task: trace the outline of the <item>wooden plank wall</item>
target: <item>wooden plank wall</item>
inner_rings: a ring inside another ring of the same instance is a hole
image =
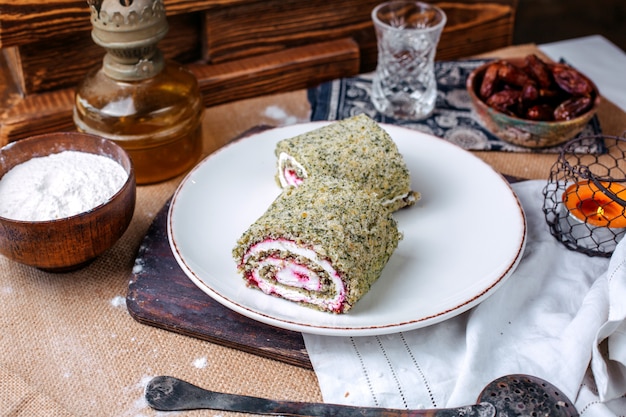
[[[0,48],[21,45],[38,41],[47,38],[90,30],[89,11],[85,0],[0,0]],[[274,4],[272,11],[280,13],[289,12],[281,6],[282,1],[272,0],[164,0],[168,16],[198,12],[212,13],[216,10],[223,10],[233,7],[258,3]],[[487,2],[479,0],[463,0],[462,3],[471,4],[479,4],[483,3],[502,4],[517,9],[517,0],[491,0]],[[342,0],[331,2],[339,15],[344,6]],[[313,3],[316,1],[301,0],[299,5]],[[372,4],[364,0],[362,9],[367,10],[367,6]]]
[[[170,31],[160,45],[167,58],[186,64],[198,77],[207,106],[249,97],[308,87],[330,79],[372,70],[376,63],[376,40],[369,12],[381,0],[342,0],[338,2],[323,0],[165,0]],[[73,88],[89,70],[100,65],[104,51],[91,40],[90,14],[85,0],[0,0],[0,43],[4,64],[0,69],[8,73],[0,77],[4,111],[0,116],[0,144],[46,131],[43,120],[52,129],[72,129],[71,112]],[[449,16],[438,50],[437,59],[454,59],[479,53],[511,44],[517,0],[497,0],[486,2],[467,0],[452,2],[437,2]]]

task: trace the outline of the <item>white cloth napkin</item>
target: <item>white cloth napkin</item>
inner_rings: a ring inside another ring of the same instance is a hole
[[[441,408],[473,404],[484,386],[499,376],[516,373],[533,375],[551,382],[573,401],[583,416],[625,416],[626,406],[626,240],[619,244],[611,259],[587,256],[567,249],[550,235],[542,210],[544,180],[515,183],[514,188],[524,208],[528,225],[528,242],[523,258],[514,274],[490,297],[469,311],[449,320],[424,328],[383,336],[343,337],[304,334],[305,344],[316,373],[325,402],[400,408]]]

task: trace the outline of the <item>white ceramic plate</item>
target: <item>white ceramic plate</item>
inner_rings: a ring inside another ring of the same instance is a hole
[[[515,271],[523,252],[526,239],[526,222],[521,205],[507,182],[489,166],[470,153],[442,139],[392,125],[383,125],[397,144],[411,172],[413,189],[421,192],[422,198],[415,206],[395,213],[399,227],[404,236],[379,279],[365,296],[347,314],[337,315],[318,311],[248,288],[237,271],[231,252],[238,238],[266,209],[280,191],[274,180],[275,166],[274,148],[277,141],[321,127],[325,122],[316,122],[271,129],[230,144],[206,158],[186,176],[173,196],[168,217],[168,235],[175,258],[189,278],[204,292],[227,307],[255,320],[282,328],[308,333],[328,335],[377,335],[424,327],[458,315],[476,305],[492,294]]]

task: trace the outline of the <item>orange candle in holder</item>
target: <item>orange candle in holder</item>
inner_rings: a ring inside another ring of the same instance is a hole
[[[626,224],[625,207],[615,201],[601,189],[590,181],[582,181],[568,187],[563,197],[564,204],[569,212],[581,221],[597,227],[626,228]],[[601,185],[622,200],[626,200],[626,187],[618,183],[600,182]]]

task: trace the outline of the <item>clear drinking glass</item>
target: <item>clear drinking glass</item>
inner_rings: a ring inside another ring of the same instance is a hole
[[[378,48],[378,61],[372,88],[372,102],[378,111],[388,116],[398,119],[424,119],[432,113],[436,102],[437,88],[434,70],[434,60],[439,39],[447,19],[445,14],[440,8],[427,3],[411,1],[390,1],[379,5],[371,12],[377,36]]]

